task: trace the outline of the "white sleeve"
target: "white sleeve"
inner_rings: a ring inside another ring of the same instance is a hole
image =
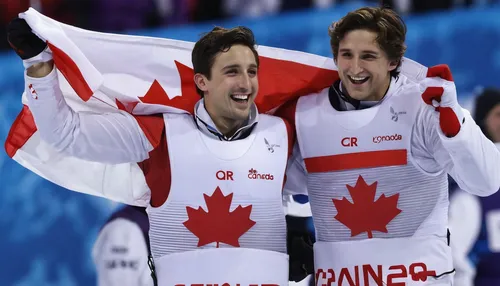
[[[289,159],[287,168],[286,173],[286,180],[284,188],[284,195],[296,195],[300,194],[307,195],[307,178],[305,166],[303,159],[300,153],[300,149],[297,142],[296,142],[293,149],[291,157]]]
[[[94,245],[92,252],[92,257],[96,267],[98,286],[145,286],[153,285],[148,264],[148,258],[149,254],[144,236],[139,226],[133,222],[122,218],[117,218],[103,227]]]
[[[450,198],[449,215],[449,225],[451,236],[450,240],[452,251],[454,266],[456,270],[454,281],[456,286],[474,286],[475,268],[468,257],[471,250],[478,238],[482,223],[481,218],[481,205],[477,197],[458,189]]]
[[[146,136],[133,116],[125,112],[118,110],[112,113],[100,114],[73,111],[66,102],[59,86],[58,76],[55,67],[50,74],[42,78],[33,78],[25,75],[25,86],[29,107],[33,115],[37,128],[42,139],[58,151],[86,160],[114,164],[132,162],[140,162],[148,158],[148,154],[152,147]],[[29,95],[36,91],[36,98]]]
[[[500,152],[490,140],[486,138],[467,110],[463,109],[465,120],[458,134],[451,138],[446,137],[442,132],[439,125],[438,113],[431,108],[424,106],[419,112],[414,129],[412,140],[412,154],[419,166],[424,170],[430,173],[434,173],[444,170],[456,181],[460,188],[472,194],[480,196],[488,196],[498,191],[500,187]]]

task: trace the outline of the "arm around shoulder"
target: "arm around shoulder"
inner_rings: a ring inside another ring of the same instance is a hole
[[[300,153],[300,149],[297,142],[296,142],[293,148],[292,156],[289,158],[286,173],[286,180],[284,186],[284,195],[308,195],[307,184],[307,175],[303,159]]]

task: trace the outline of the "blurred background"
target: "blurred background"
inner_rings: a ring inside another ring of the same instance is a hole
[[[0,139],[3,143],[11,125],[22,106],[20,100],[23,89],[23,65],[14,53],[8,50],[5,33],[5,25],[19,13],[31,6],[49,17],[68,24],[91,30],[151,36],[196,41],[201,33],[210,29],[215,25],[225,26],[246,25],[254,31],[259,44],[303,51],[331,57],[327,30],[328,26],[351,10],[367,5],[381,5],[380,1],[289,0],[0,0]],[[23,168],[1,151],[0,159],[0,285],[23,285],[52,286],[95,285],[95,271],[90,256],[91,248],[102,225],[117,205],[105,200],[71,192],[54,185]],[[447,64],[451,67],[459,94],[459,100],[465,108],[471,108],[472,100],[485,87],[500,87],[500,1],[476,0],[395,0],[383,2],[403,14],[408,27],[407,43],[408,49],[406,56],[425,65]]]

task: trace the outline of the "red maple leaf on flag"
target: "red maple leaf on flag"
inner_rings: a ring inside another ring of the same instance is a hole
[[[366,183],[362,176],[359,176],[355,186],[346,185],[352,199],[352,204],[345,196],[342,200],[332,199],[338,213],[335,218],[351,230],[352,237],[360,234],[364,232],[368,232],[368,239],[373,237],[372,231],[388,232],[386,227],[401,211],[397,206],[399,194],[397,194],[387,197],[383,193],[375,202],[375,197],[377,181],[370,185]]]
[[[194,114],[194,107],[197,101],[201,99],[196,90],[196,86],[193,79],[194,77],[194,73],[193,69],[175,60],[174,62],[180,76],[181,84],[181,96],[175,96],[174,98],[170,99],[166,92],[158,81],[154,80],[150,88],[145,95],[139,98],[143,103],[158,104],[175,107],[189,112]]]
[[[193,80],[194,72],[191,68],[177,61],[174,61],[181,79],[181,96],[176,96],[171,99],[165,90],[157,80],[154,80],[145,95],[138,97],[142,103],[151,104],[157,104],[174,107],[188,112],[192,114],[194,113],[194,107],[196,103],[200,98],[196,91],[196,88]],[[139,102],[139,101],[129,103],[126,105],[118,100],[116,100],[117,107],[130,113]]]
[[[224,243],[235,247],[239,247],[239,238],[251,228],[256,222],[250,219],[250,215],[252,208],[252,204],[245,207],[240,205],[230,213],[230,210],[233,194],[226,195],[225,197],[218,186],[211,197],[204,193],[204,197],[208,211],[205,211],[201,206],[196,209],[190,207],[186,207],[188,216],[188,220],[183,223],[185,227],[193,233],[199,239],[197,247],[200,247],[216,241],[218,248],[220,243]]]

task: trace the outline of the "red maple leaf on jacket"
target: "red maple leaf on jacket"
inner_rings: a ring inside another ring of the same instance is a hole
[[[372,231],[388,232],[386,227],[401,211],[397,206],[399,194],[397,194],[387,197],[383,193],[375,202],[375,197],[377,182],[367,185],[362,176],[359,176],[355,186],[346,185],[352,199],[352,203],[345,197],[340,200],[336,199],[332,199],[338,213],[335,218],[351,230],[352,237],[360,234],[364,232],[368,232],[368,239],[373,237]]]
[[[196,209],[190,207],[186,207],[188,216],[188,220],[183,223],[185,227],[193,233],[199,239],[197,247],[200,247],[216,241],[218,248],[220,243],[224,243],[235,247],[239,247],[239,238],[251,228],[257,222],[250,220],[250,215],[252,208],[252,204],[245,207],[240,205],[230,213],[230,208],[233,195],[232,193],[225,197],[218,186],[211,197],[204,193],[204,197],[208,211],[205,211],[201,206]]]

